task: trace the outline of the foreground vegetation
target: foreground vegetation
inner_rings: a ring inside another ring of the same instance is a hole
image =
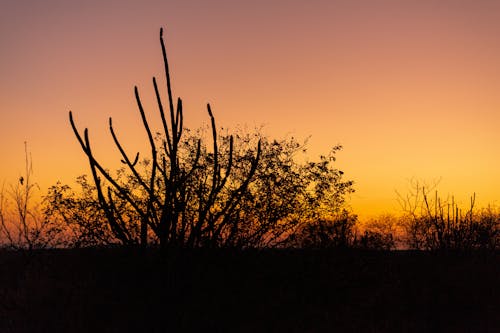
[[[348,251],[318,250],[252,250],[196,249],[179,251],[166,257],[153,250],[142,252],[119,249],[66,250],[34,251],[28,257],[19,252],[0,252],[0,332],[191,332],[207,331],[216,332],[498,332],[500,300],[498,284],[500,276],[500,256],[472,254],[434,254],[422,252]]]

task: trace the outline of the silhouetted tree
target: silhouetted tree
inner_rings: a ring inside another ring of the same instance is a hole
[[[201,139],[197,142],[194,156],[189,155],[186,161],[179,152],[183,131],[183,112],[182,101],[178,97],[175,109],[171,89],[170,76],[162,28],[160,38],[167,85],[169,120],[165,114],[156,79],[152,79],[163,128],[160,139],[154,137],[143,108],[137,87],[135,87],[135,95],[142,122],[146,131],[151,151],[150,160],[146,162],[148,169],[143,174],[138,170],[139,152],[132,159],[126,152],[115,132],[111,117],[109,121],[109,128],[115,144],[122,156],[122,162],[126,164],[138,190],[133,191],[115,178],[97,161],[92,151],[87,128],[81,136],[76,126],[71,111],[69,115],[70,123],[81,146],[88,158],[99,204],[104,212],[112,233],[123,244],[130,245],[139,243],[146,247],[148,239],[148,229],[151,228],[162,246],[199,246],[208,243],[216,243],[223,227],[240,200],[255,172],[260,155],[260,142],[258,143],[255,155],[251,158],[248,172],[240,183],[230,189],[226,188],[233,165],[233,138],[229,137],[229,146],[226,157],[227,163],[222,165],[215,120],[209,104],[207,108],[211,123],[213,145],[209,164],[211,174],[198,189],[197,218],[192,220],[187,211],[187,203],[193,193],[187,190],[201,166]],[[119,200],[125,201],[139,218],[140,224],[139,238],[117,206]],[[231,193],[221,200],[221,194],[227,191]],[[217,205],[218,211],[214,213],[213,208]]]
[[[307,146],[293,138],[271,140],[260,133],[236,131],[234,137],[226,133],[218,136],[218,162],[222,170],[226,170],[229,163],[229,152],[232,148],[231,172],[228,176],[225,185],[206,212],[202,210],[210,196],[213,173],[212,165],[214,157],[213,150],[206,146],[203,131],[186,131],[177,151],[183,162],[198,159],[197,167],[184,185],[182,192],[184,208],[177,227],[177,236],[188,243],[183,246],[235,247],[239,248],[248,247],[299,246],[296,235],[304,231],[306,226],[317,225],[317,220],[332,221],[340,216],[345,217],[345,196],[352,192],[352,181],[343,181],[343,172],[334,167],[335,154],[341,147],[334,147],[329,156],[322,156],[318,162],[305,161]],[[100,206],[95,186],[88,183],[86,176],[77,179],[82,189],[75,193],[68,186],[57,185],[51,188],[47,200],[61,216],[60,218],[73,228],[77,245],[92,244],[100,239],[104,244],[118,241],[105,221],[105,214],[96,208]],[[138,239],[140,217],[125,199],[117,198],[115,204],[118,213],[123,216],[131,233]],[[124,170],[117,170],[115,180],[130,193],[141,193],[141,187],[133,175],[124,176]],[[252,178],[242,192],[241,187],[247,180],[258,145],[261,141],[260,158]],[[349,233],[355,217],[350,215],[348,230],[339,229],[336,237],[340,239],[340,232]],[[157,243],[159,238],[152,231],[147,236],[150,242]],[[146,173],[149,160],[137,161],[138,166],[147,167],[141,171]],[[200,221],[200,232],[196,238],[191,233]],[[238,201],[231,201],[236,192],[239,197]],[[163,184],[159,183],[157,188],[163,190]],[[336,242],[348,244],[350,240]],[[137,195],[140,199],[146,195]],[[139,205],[146,205],[143,200]]]

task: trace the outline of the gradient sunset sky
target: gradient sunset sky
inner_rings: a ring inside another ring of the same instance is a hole
[[[375,0],[250,1],[70,0],[0,0],[0,182],[14,183],[24,170],[24,140],[28,143],[33,158],[35,177],[43,190],[59,181],[70,185],[77,175],[88,173],[87,161],[71,130],[67,111],[72,110],[80,127],[88,127],[97,155],[111,167],[116,164],[117,157],[107,127],[107,118],[112,115],[116,129],[131,152],[145,147],[146,140],[133,95],[134,84],[138,86],[149,114],[157,117],[151,77],[163,78],[158,29],[164,26],[173,80],[173,92],[184,101],[186,127],[195,128],[208,123],[205,105],[211,103],[219,126],[234,128],[239,125],[252,128],[264,125],[264,132],[271,137],[293,136],[303,138],[312,135],[309,146],[311,159],[339,143],[345,147],[338,157],[338,165],[355,184],[356,192],[350,199],[354,211],[362,216],[399,211],[395,190],[405,192],[410,178],[431,182],[440,178],[439,190],[444,196],[454,193],[465,205],[469,196],[475,191],[479,205],[498,204],[500,191],[500,1],[422,0],[379,1]]]

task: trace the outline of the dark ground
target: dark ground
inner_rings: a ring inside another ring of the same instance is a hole
[[[249,332],[500,332],[500,253],[442,254],[407,252],[384,252],[289,250],[242,251],[226,250],[201,250],[179,253],[166,260],[155,251],[86,249],[82,250],[56,250],[30,253],[0,251],[0,332]]]

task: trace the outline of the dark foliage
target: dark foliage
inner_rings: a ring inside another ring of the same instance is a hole
[[[447,251],[496,250],[500,245],[500,215],[491,208],[480,210],[475,209],[475,194],[471,197],[469,206],[465,211],[458,205],[453,197],[447,200],[440,197],[436,190],[432,197],[426,188],[415,182],[413,191],[404,198],[400,195],[401,203],[406,214],[402,223],[407,236],[407,243],[410,248],[417,249]]]
[[[177,247],[220,246],[220,240],[228,237],[226,233],[231,232],[231,218],[255,172],[261,151],[261,142],[257,143],[255,155],[248,159],[249,163],[247,173],[238,181],[228,182],[233,169],[234,152],[233,137],[229,136],[227,151],[222,151],[219,144],[215,120],[209,104],[207,110],[210,118],[213,144],[211,151],[206,151],[199,138],[193,152],[185,156],[182,151],[183,115],[182,99],[178,98],[176,107],[174,108],[169,69],[163,35],[163,29],[159,31],[167,85],[169,120],[165,114],[162,100],[155,77],[153,83],[162,124],[162,130],[156,139],[147,119],[137,87],[135,87],[135,97],[151,150],[151,158],[144,163],[146,170],[142,175],[138,169],[139,153],[133,159],[126,153],[115,132],[111,117],[109,121],[109,128],[115,144],[122,156],[122,161],[127,167],[126,184],[120,183],[119,179],[115,178],[97,161],[92,151],[87,128],[81,136],[76,126],[71,111],[69,115],[72,128],[83,150],[88,157],[99,205],[105,216],[113,236],[124,245],[140,244],[144,247],[148,242],[148,231],[151,230],[162,247]],[[138,234],[133,223],[124,212],[133,211],[132,215],[138,217],[139,229]],[[128,209],[123,210],[119,202],[124,202]],[[200,174],[200,170],[206,171],[209,168],[209,173]],[[196,182],[196,187],[190,186]]]
[[[126,166],[113,174],[98,162],[92,150],[87,129],[81,135],[70,111],[70,123],[77,138],[89,161],[93,184],[89,184],[85,176],[78,179],[82,192],[77,195],[64,185],[59,184],[51,188],[47,196],[48,212],[58,215],[61,221],[73,228],[75,239],[73,244],[79,246],[118,243],[125,245],[138,245],[159,244],[162,248],[230,247],[237,248],[273,246],[299,246],[303,245],[325,247],[326,241],[314,244],[321,229],[307,227],[316,223],[338,224],[348,218],[347,230],[330,230],[329,246],[346,246],[355,217],[348,214],[345,208],[345,196],[352,192],[353,181],[342,180],[343,172],[334,167],[335,153],[342,148],[336,145],[328,156],[321,156],[318,162],[298,162],[297,154],[306,152],[305,144],[297,142],[294,138],[282,140],[271,140],[258,133],[219,134],[211,108],[207,106],[210,122],[211,145],[207,145],[203,132],[191,132],[183,127],[183,109],[180,97],[174,109],[169,69],[163,36],[160,30],[160,36],[167,86],[169,118],[165,112],[155,77],[153,82],[162,128],[157,134],[151,129],[136,86],[135,96],[151,150],[150,158],[139,159],[139,152],[132,159],[121,145],[110,118],[109,130]]]
[[[243,248],[250,247],[302,247],[307,243],[308,247],[328,247],[351,245],[353,228],[356,218],[345,210],[345,196],[352,191],[352,182],[342,180],[342,172],[334,167],[335,154],[341,147],[335,147],[328,158],[323,156],[319,162],[298,162],[306,152],[306,145],[292,138],[272,141],[258,133],[237,132],[233,152],[232,171],[217,198],[205,217],[205,221],[214,221],[212,225],[222,227],[218,233],[202,232],[199,243],[194,246]],[[104,212],[101,208],[95,186],[89,183],[83,175],[78,180],[81,189],[76,191],[59,184],[51,188],[46,199],[50,212],[73,230],[74,246],[90,246],[120,243],[108,226]],[[193,228],[188,221],[199,221],[200,202],[204,202],[210,194],[210,187],[206,185],[213,172],[211,166],[213,155],[203,144],[200,132],[187,132],[186,137],[179,149],[179,153],[187,159],[198,151],[198,166],[189,181],[185,183],[182,189],[186,199],[181,222],[189,227],[183,231],[185,240]],[[255,153],[252,148],[256,142],[261,142],[260,159],[253,176],[238,202],[222,217],[217,217],[224,203],[228,201],[245,178]],[[129,230],[138,240],[140,231],[140,217],[126,200],[115,199],[115,210]],[[126,175],[122,169],[115,173],[117,181],[131,193],[140,193],[140,186],[133,175]],[[223,157],[230,148],[231,136],[222,134],[218,139],[220,152],[219,165],[228,165]],[[317,227],[319,223],[340,225],[347,219],[346,229],[328,229],[327,239],[320,240],[323,229]],[[159,239],[150,231],[149,242],[155,244]],[[138,162],[147,166],[149,161]]]

